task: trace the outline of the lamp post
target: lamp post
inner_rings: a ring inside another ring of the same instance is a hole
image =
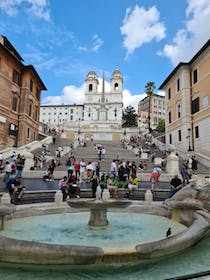
[[[64,125],[65,119],[63,119],[62,126],[62,132],[64,132]]]
[[[78,122],[79,120],[78,127],[78,140],[80,143],[80,136],[81,132],[80,127],[80,117],[79,119]]]
[[[141,121],[139,117],[138,122],[138,128],[139,132],[138,130],[139,136],[140,138],[141,132]]]
[[[126,127],[124,127],[124,136],[126,136]]]
[[[19,129],[17,125],[15,125],[15,140],[14,147],[18,147],[18,135]]]
[[[188,134],[187,138],[189,142],[188,145],[188,151],[192,151],[191,144],[191,130],[192,129],[188,128]]]

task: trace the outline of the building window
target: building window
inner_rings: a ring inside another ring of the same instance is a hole
[[[195,138],[199,138],[199,126],[195,126]]]
[[[27,131],[27,138],[31,137],[30,136],[30,128],[28,128]]]
[[[195,84],[198,80],[198,72],[196,68],[193,72],[193,84]]]
[[[171,99],[171,88],[169,88],[168,91],[168,99]]]
[[[21,84],[21,77],[19,72],[14,69],[13,71],[13,75],[12,80],[13,82],[19,85]]]
[[[114,85],[114,89],[115,91],[118,90],[119,86],[118,83],[115,83]]]
[[[177,118],[179,119],[181,116],[181,104],[179,103],[177,103]]]
[[[71,114],[73,114],[73,109],[70,110]]]
[[[33,115],[32,114],[32,104],[30,102],[29,107],[29,116]]]
[[[171,117],[171,111],[169,111],[168,114],[168,122],[171,123],[172,122]]]
[[[33,81],[34,80],[30,79],[30,91],[33,92]]]
[[[71,122],[73,120],[73,116],[71,114],[70,118]]]
[[[12,104],[12,109],[13,111],[17,111],[17,98],[15,97],[13,97]]]
[[[172,144],[172,134],[169,134],[169,144]]]
[[[178,79],[177,82],[177,92],[181,91],[180,90],[180,79]]]
[[[178,130],[178,140],[179,142],[182,141],[181,138],[181,130]]]
[[[203,97],[202,100],[202,108],[204,108],[208,107],[208,96],[207,95]]]
[[[93,88],[93,85],[91,84],[89,84],[89,92],[92,92]]]
[[[115,108],[114,111],[114,116],[117,117],[117,108]]]
[[[35,121],[38,121],[38,110],[36,110],[35,113]]]
[[[194,114],[199,111],[199,97],[198,97],[193,100],[192,101],[192,114]]]
[[[40,92],[39,88],[36,88],[36,97],[39,101],[40,99]]]

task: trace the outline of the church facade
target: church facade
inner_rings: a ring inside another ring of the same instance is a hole
[[[109,124],[109,123],[113,123],[121,125],[122,119],[123,101],[122,103],[123,95],[122,89],[123,83],[123,78],[121,72],[116,68],[111,77],[111,92],[105,92],[105,80],[103,76],[102,85],[102,92],[98,92],[98,77],[95,72],[96,71],[91,71],[87,74],[85,82],[86,82],[85,96],[84,111],[84,121],[95,123],[99,123],[101,122]]]
[[[84,91],[85,99],[84,104],[76,105],[77,104],[61,105],[41,105],[40,116],[40,122],[47,125],[52,128],[62,127],[64,131],[65,137],[72,139],[84,139],[87,137],[93,136],[95,139],[114,140],[114,139],[118,140],[122,138],[122,125],[123,103],[123,77],[119,69],[115,69],[110,78],[111,91],[105,91],[105,80],[104,75],[102,81],[102,91],[98,90],[99,83],[99,79],[95,71],[90,71],[87,75],[85,81],[85,93]]]

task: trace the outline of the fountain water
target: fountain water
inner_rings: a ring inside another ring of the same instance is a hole
[[[47,216],[43,216],[44,219],[42,232],[50,233],[47,226],[50,225],[54,226],[52,233],[52,243],[46,239],[38,239],[38,229],[42,228],[40,222],[36,224],[32,218],[28,218],[30,222],[29,227],[36,234],[32,238],[20,240],[17,234],[10,236],[6,230],[13,232],[10,228],[10,224],[16,223],[15,228],[21,220],[17,219],[8,221],[5,226],[5,229],[0,236],[0,251],[1,261],[6,262],[36,264],[55,264],[59,265],[68,264],[74,265],[83,264],[91,264],[129,262],[136,262],[148,260],[156,261],[160,257],[168,256],[182,251],[194,245],[207,235],[210,229],[209,202],[209,195],[210,191],[209,184],[198,181],[186,187],[175,195],[173,198],[166,201],[162,204],[137,204],[131,205],[127,209],[121,210],[119,216],[116,210],[113,212],[107,210],[111,208],[127,207],[131,201],[124,200],[120,201],[116,200],[73,200],[68,201],[69,205],[83,211],[79,214],[75,210],[70,214],[63,214],[56,220],[55,216],[48,217],[51,221],[47,220]],[[151,214],[153,219],[148,224],[152,225],[155,232],[159,229],[163,229],[163,233],[153,238],[140,240],[140,228],[146,232],[146,236],[150,237],[152,229],[147,229],[145,217],[140,215],[139,213]],[[60,228],[64,235],[60,235],[60,239],[65,236],[70,239],[67,243],[55,241],[55,233],[57,228]],[[78,224],[78,241],[71,240],[71,234],[73,230],[69,225],[72,224],[73,228],[77,227],[73,220],[73,214]],[[112,236],[108,233],[107,235],[101,234],[105,231],[112,231],[114,228],[118,234],[116,240],[122,239],[122,243],[118,244],[112,241]],[[82,237],[92,235],[94,239],[101,237],[98,242],[87,244],[86,241],[82,244]],[[128,246],[123,247],[122,244],[126,242],[121,235],[122,229],[131,229],[125,233],[125,239],[134,241]],[[174,224],[169,218],[174,217],[178,222],[187,226],[176,230]],[[89,223],[92,226],[87,226],[88,219],[84,212],[84,208],[88,209],[92,212]],[[172,236],[165,238],[165,234],[168,227],[172,227]],[[159,219],[159,216],[163,216],[166,221],[165,227],[159,225],[163,223]],[[23,223],[20,228],[26,227],[27,221],[24,217]],[[94,213],[103,208],[102,215],[98,215]],[[69,224],[64,229],[64,220],[69,220]],[[132,232],[136,233],[137,238],[133,239]],[[110,223],[107,222],[107,211],[108,211]],[[118,228],[117,221],[121,222],[121,228]],[[109,245],[102,243],[106,239]],[[132,228],[132,222],[137,228]],[[71,213],[73,208],[68,208]],[[27,210],[24,215],[28,215]]]

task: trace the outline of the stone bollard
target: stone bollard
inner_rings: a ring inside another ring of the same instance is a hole
[[[153,195],[151,191],[152,190],[146,190],[145,195],[145,201],[149,203],[152,203],[153,199]]]
[[[11,199],[9,193],[3,193],[3,195],[1,199],[1,205],[6,204],[10,204],[11,203]]]
[[[176,174],[180,174],[179,167],[179,159],[177,155],[176,155],[174,151],[173,150],[167,158],[166,171],[166,173]]]
[[[63,195],[61,191],[62,190],[57,190],[55,194],[55,201],[56,205],[61,205],[63,201]]]

